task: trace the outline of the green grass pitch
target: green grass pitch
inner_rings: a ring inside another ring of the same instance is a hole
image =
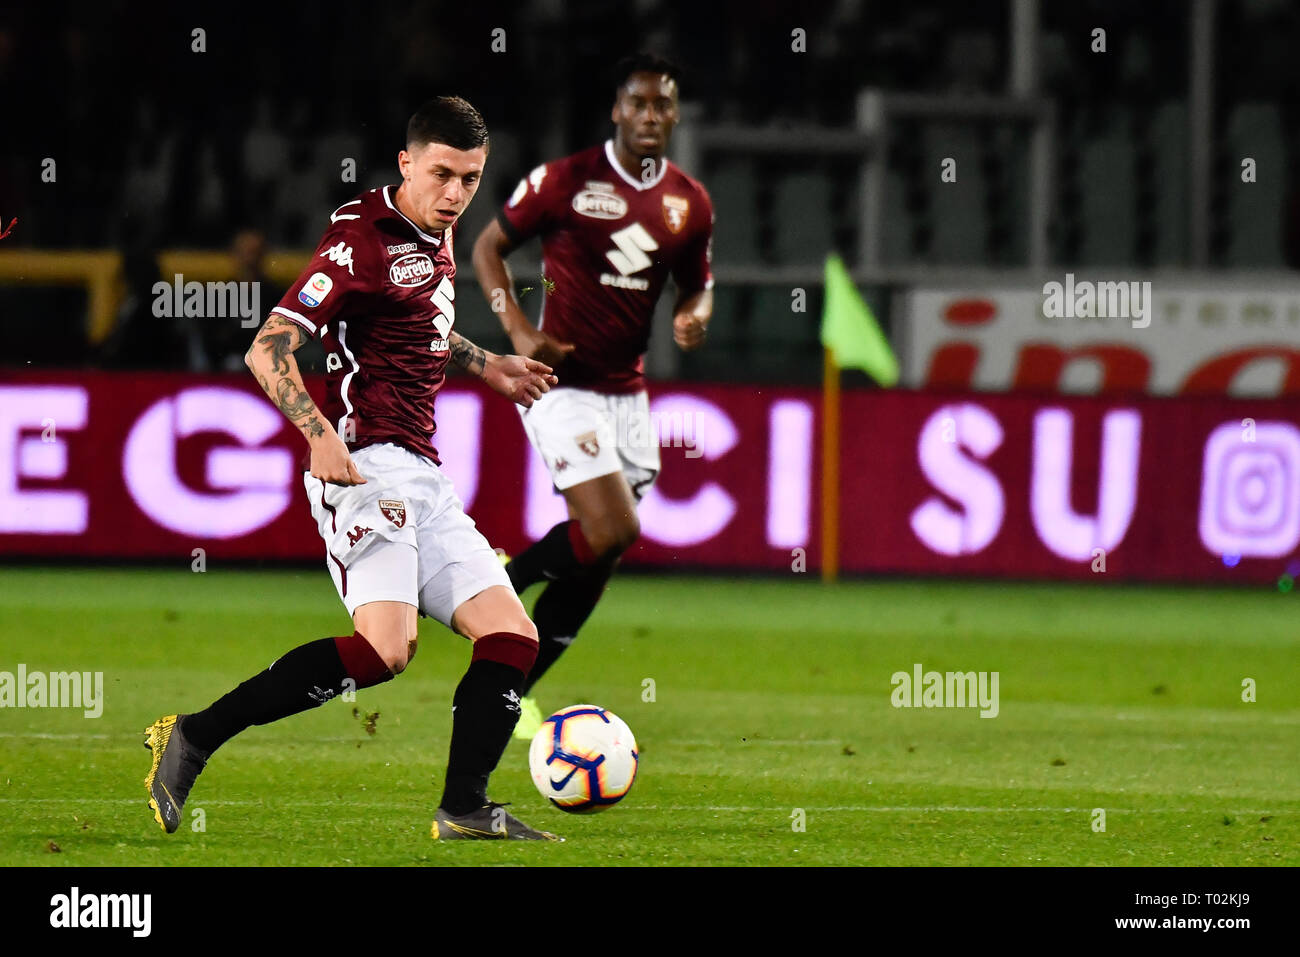
[[[627,800],[601,815],[570,817],[544,803],[526,773],[526,742],[513,741],[493,781],[493,794],[526,821],[564,834],[566,844],[435,843],[428,837],[448,744],[450,696],[468,660],[468,646],[432,621],[422,621],[419,656],[398,680],[357,694],[359,712],[379,712],[371,735],[346,701],[247,732],[219,751],[195,786],[180,832],[165,836],[152,820],[142,783],[150,762],[140,731],[160,713],[198,709],[296,644],[350,627],[324,570],[208,570],[0,567],[0,671],[103,671],[103,716],[53,709],[0,709],[0,863],[7,865],[438,865],[463,864],[982,865],[1293,865],[1300,862],[1300,595],[1265,591],[903,581],[853,582],[827,587],[802,575],[785,580],[620,575],[574,647],[539,688],[543,710],[594,701],[627,719],[643,749],[640,776]],[[892,708],[890,676],[918,663],[927,670],[999,672],[1000,714],[985,720],[973,709]],[[1245,678],[1255,679],[1257,702],[1241,701]],[[1105,831],[1093,830],[1096,808],[1105,810]]]

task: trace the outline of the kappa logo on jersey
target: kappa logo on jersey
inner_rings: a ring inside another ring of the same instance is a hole
[[[389,255],[398,255],[415,251],[418,248],[416,243],[407,243],[403,244],[386,246],[386,250]]]
[[[507,204],[512,209],[525,197],[530,183],[535,194],[540,191],[541,184],[547,172],[546,166],[543,164],[533,169],[526,178],[519,181]]]
[[[353,248],[341,241],[320,254],[320,258],[328,258],[335,263],[348,269],[350,275],[354,275],[353,266]]]
[[[627,200],[615,193],[612,184],[595,181],[588,181],[584,189],[574,196],[571,204],[574,211],[582,215],[604,220],[615,220],[624,217],[628,210]]]
[[[689,213],[689,201],[685,198],[667,194],[662,197],[664,220],[669,229],[675,234],[679,233],[685,226]]]
[[[565,471],[569,466],[568,462],[565,458],[561,457],[555,460],[553,468],[556,473]]]
[[[404,256],[390,265],[390,280],[396,285],[406,287],[414,287],[422,285],[430,280],[434,274],[434,268],[430,257],[426,254],[421,253]]]
[[[378,500],[378,507],[385,518],[399,528],[404,526],[406,518],[406,510],[404,502],[399,500]]]
[[[322,272],[317,272],[310,277],[298,295],[299,301],[309,307],[314,308],[320,305],[332,290],[333,282],[331,278]]]
[[[354,547],[364,535],[373,531],[372,528],[356,525],[353,530],[348,532],[347,535],[349,542],[349,547]]]
[[[594,458],[598,456],[600,449],[596,432],[592,431],[575,437],[575,441],[581,450],[586,454]]]

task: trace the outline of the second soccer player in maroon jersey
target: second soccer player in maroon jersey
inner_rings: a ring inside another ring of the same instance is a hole
[[[672,333],[677,346],[688,351],[703,344],[712,307],[711,245],[713,210],[705,188],[666,159],[665,152],[678,118],[678,72],[671,63],[645,54],[621,60],[616,70],[616,94],[611,116],[616,134],[603,144],[537,167],[522,180],[497,218],[477,237],[473,260],[478,279],[518,353],[554,366],[563,383],[521,412],[525,432],[546,463],[556,488],[564,495],[571,516],[507,564],[507,573],[519,594],[537,581],[548,581],[532,612],[539,634],[539,654],[525,684],[523,714],[514,734],[527,738],[540,725],[540,712],[528,692],[562,653],[591,614],[617,562],[641,534],[635,507],[656,479],[660,466],[657,439],[650,427],[643,363],[656,303],[670,275],[677,286]],[[547,289],[536,327],[513,297],[505,256],[533,235],[541,238]]]

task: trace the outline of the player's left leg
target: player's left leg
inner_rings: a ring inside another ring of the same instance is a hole
[[[591,503],[579,520],[573,500],[569,499],[571,520],[560,523],[510,561],[505,570],[519,595],[536,582],[563,580],[601,562],[609,552],[615,555],[627,547],[639,533],[634,502],[624,487],[616,419],[611,409],[611,397],[585,389],[557,387],[520,413],[527,437],[547,465],[556,489],[568,498],[569,488],[594,485],[595,491],[577,504]]]
[[[591,553],[590,560],[579,563],[566,574],[550,581],[539,597],[533,611],[539,634],[539,655],[524,689],[526,695],[567,648],[594,610],[621,556],[639,537],[640,527],[636,512],[636,499],[622,471],[595,478],[562,490],[581,541],[587,543]]]
[[[592,459],[558,473],[551,467],[557,486],[565,497],[572,520],[562,524],[506,567],[517,590],[521,592],[534,577],[550,579],[532,611],[539,633],[539,655],[525,687],[526,696],[572,642],[594,610],[622,554],[635,543],[640,534],[637,504],[656,479],[660,466],[657,438],[650,422],[648,395],[600,396],[599,404],[588,399],[552,416],[524,418],[530,436],[549,464],[565,450],[561,434],[583,425],[597,436],[594,456],[588,444],[580,449]]]
[[[519,715],[519,691],[536,655],[536,630],[509,585],[494,585],[459,605],[452,617],[452,628],[473,642],[472,660],[454,695],[452,737],[444,790],[430,833],[436,839],[499,838],[559,840],[554,834],[529,827],[505,811],[503,806],[487,797],[488,782],[508,744]]]
[[[431,469],[433,509],[417,526],[420,563],[420,610],[473,642],[471,661],[454,694],[451,741],[444,789],[431,830],[434,839],[491,838],[558,840],[554,835],[528,827],[487,797],[488,782],[508,744],[519,715],[519,694],[537,654],[537,632],[512,588],[495,552],[475,527],[441,473]]]

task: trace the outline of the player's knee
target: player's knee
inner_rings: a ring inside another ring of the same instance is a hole
[[[599,523],[591,531],[588,542],[593,553],[600,559],[616,558],[625,552],[636,542],[640,535],[640,523],[636,512],[625,515],[620,515]]]
[[[535,624],[525,613],[516,623],[512,630],[512,632],[535,642],[539,642],[539,634]]]
[[[637,516],[634,512],[628,515],[620,516],[617,521],[613,522],[609,531],[606,547],[597,552],[604,559],[615,558],[627,551],[636,542],[640,535],[640,524]]]
[[[410,660],[405,646],[395,646],[381,650],[380,654],[389,670],[395,675],[401,674]]]
[[[477,628],[471,627],[467,629],[465,636],[474,641],[489,634],[513,634],[526,638],[535,643],[539,641],[539,636],[536,626],[521,608],[518,615],[497,616],[479,623]]]
[[[415,654],[418,639],[401,632],[381,632],[372,641],[373,646],[392,674],[401,674]]]

